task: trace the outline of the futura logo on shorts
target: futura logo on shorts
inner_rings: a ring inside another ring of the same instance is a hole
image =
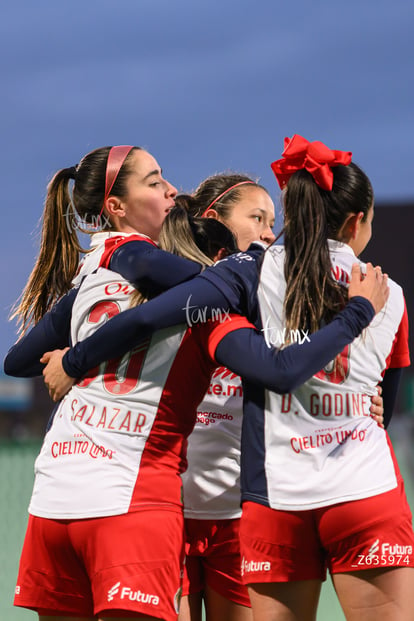
[[[391,544],[388,542],[383,542],[380,547],[380,541],[378,538],[371,546],[368,552],[367,556],[369,557],[375,555],[379,552],[383,555],[397,555],[412,554],[413,548],[411,545],[407,545]]]
[[[358,554],[352,567],[366,568],[369,567],[386,567],[411,566],[412,563],[413,545],[405,545],[386,542],[380,542],[379,537],[370,546],[367,554]]]
[[[112,586],[108,591],[107,597],[108,601],[112,601],[113,600],[115,595],[119,592],[120,582],[118,582]]]
[[[379,539],[377,539],[371,546],[368,552],[367,557],[370,557],[376,554],[378,554],[377,553],[379,549]]]
[[[248,573],[254,572],[271,571],[271,563],[269,562],[251,561],[247,561],[243,556],[241,564],[241,575],[243,576]]]
[[[108,601],[112,601],[114,599],[115,595],[119,594],[119,599],[129,599],[130,601],[134,601],[151,604],[157,606],[159,603],[159,597],[156,595],[142,592],[139,589],[135,591],[129,587],[123,586],[121,589],[121,582],[119,581],[112,586],[108,591],[107,596]]]

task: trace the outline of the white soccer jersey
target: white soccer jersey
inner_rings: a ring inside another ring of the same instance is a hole
[[[376,394],[376,387],[389,363],[405,309],[402,289],[390,279],[390,297],[385,307],[374,319],[365,332],[341,353],[341,365],[327,367],[292,394],[282,396],[265,390],[263,406],[264,418],[262,433],[256,430],[249,435],[249,425],[253,430],[254,420],[250,420],[243,432],[243,450],[247,451],[246,460],[256,464],[256,473],[245,472],[243,498],[266,503],[277,509],[303,510],[375,495],[394,488],[397,484],[397,472],[387,434],[369,415],[370,395]],[[263,329],[270,343],[278,346],[283,337],[283,301],[285,292],[283,247],[275,246],[266,252],[262,268],[258,294]],[[351,248],[339,242],[329,242],[334,273],[338,281],[348,283],[352,264],[357,260]],[[306,332],[301,332],[296,338],[306,338]],[[399,364],[390,366],[406,366],[401,359]]]
[[[35,482],[29,512],[34,515],[51,518],[81,518],[120,514],[150,505],[162,507],[181,507],[182,495],[181,473],[185,467],[186,439],[194,425],[196,407],[204,395],[212,372],[217,365],[206,352],[216,329],[214,322],[188,330],[184,326],[160,330],[147,342],[118,359],[107,361],[92,371],[67,394],[59,406],[35,464]],[[108,318],[128,308],[132,287],[117,274],[104,268],[100,268],[83,278],[72,312],[72,342],[86,338]],[[227,326],[217,325],[222,339],[226,331],[237,329],[237,319]],[[102,257],[106,248],[100,247]]]
[[[197,409],[197,421],[193,431],[188,439],[187,457],[188,469],[182,476],[184,496],[184,514],[186,518],[205,519],[233,519],[241,516],[240,499],[240,449],[243,399],[241,377],[221,366],[214,371],[209,388],[203,400]]]

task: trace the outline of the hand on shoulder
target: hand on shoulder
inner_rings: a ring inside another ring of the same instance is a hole
[[[360,263],[356,263],[352,265],[351,278],[349,289],[349,298],[356,296],[361,296],[366,298],[371,302],[376,314],[382,309],[389,297],[388,274],[383,274],[380,265],[374,268],[371,263],[367,263],[366,268],[366,274],[362,275]]]

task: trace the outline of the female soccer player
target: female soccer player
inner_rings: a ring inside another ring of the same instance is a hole
[[[214,371],[208,391],[198,408],[196,425],[188,440],[187,455],[188,466],[182,477],[183,482],[187,556],[184,573],[183,596],[180,607],[180,621],[202,621],[202,600],[205,605],[207,621],[249,621],[252,617],[248,592],[242,580],[239,532],[241,511],[240,500],[240,448],[243,400],[242,378],[225,367],[220,367]],[[201,183],[192,195],[179,195],[176,200],[193,215],[217,219],[227,225],[235,234],[240,250],[245,251],[256,241],[269,246],[276,239],[272,230],[275,217],[273,204],[266,190],[247,176],[236,174],[211,176]],[[372,396],[374,413],[377,401],[381,404],[379,396]]]
[[[83,158],[78,166],[59,171],[49,185],[44,214],[41,251],[17,312],[25,329],[32,320],[38,320],[53,301],[69,287],[78,263],[80,248],[76,233],[79,218],[83,225],[98,225],[104,232],[94,235],[92,249],[86,256],[76,278],[78,284],[99,267],[115,265],[118,270],[128,275],[148,293],[153,293],[191,276],[200,270],[199,256],[194,256],[197,263],[160,251],[156,245],[163,220],[174,206],[175,188],[163,178],[156,160],[148,153],[137,147],[99,148]],[[225,231],[228,240],[232,237],[224,226],[211,222],[205,222],[204,242],[213,236],[212,247],[220,243]],[[94,303],[93,312],[94,322],[102,303],[93,297],[100,290],[83,286],[83,311],[88,313],[87,305]],[[56,337],[67,343],[68,332],[66,326]],[[112,390],[125,390],[126,385],[114,379]],[[127,301],[130,288],[122,286],[122,297]],[[74,179],[73,196],[69,192],[69,179]],[[108,313],[115,312],[117,307],[110,303]],[[234,244],[229,250],[236,250]],[[69,204],[73,209],[68,212]]]
[[[188,440],[187,455],[188,466],[182,477],[183,483],[187,557],[184,569],[183,596],[180,607],[179,621],[201,621],[203,600],[205,607],[207,621],[249,621],[252,617],[247,587],[242,583],[240,571],[241,560],[239,544],[240,502],[240,446],[243,396],[241,377],[224,367],[215,370],[208,390],[197,410],[197,422]],[[272,230],[275,218],[273,202],[265,189],[247,176],[238,174],[213,175],[203,181],[192,195],[179,195],[176,200],[194,216],[216,219],[228,226],[236,236],[240,251],[246,251],[254,241],[268,245],[276,239]]]
[[[239,317],[230,326],[206,326],[196,334],[181,328],[163,331],[144,346],[91,372],[58,407],[36,463],[35,484],[29,509],[30,517],[20,565],[15,604],[36,610],[41,620],[65,617],[112,618],[175,619],[178,611],[183,548],[183,530],[180,471],[185,460],[186,437],[194,424],[196,406],[202,396],[216,362],[204,355],[211,338],[215,344],[225,339],[225,333],[250,324]],[[74,340],[93,331],[101,321],[128,306],[133,288],[117,274],[104,267],[106,249],[104,244],[87,256],[80,272],[82,280],[74,300],[71,331]],[[168,223],[168,233],[174,241],[170,248],[206,265],[212,261],[195,245],[210,240],[212,247],[219,246],[213,258],[236,250],[235,242],[228,228],[215,221],[190,222],[186,211],[174,208]],[[188,357],[192,359],[192,370],[183,378],[178,371]],[[99,252],[101,258],[92,272],[88,263],[97,261]],[[205,376],[204,387],[198,378]],[[172,398],[171,386],[177,387]],[[30,332],[23,339],[30,340]]]

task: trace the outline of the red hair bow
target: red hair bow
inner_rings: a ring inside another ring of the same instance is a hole
[[[271,167],[276,177],[281,189],[285,187],[292,174],[299,170],[305,169],[311,174],[318,185],[325,190],[332,190],[333,182],[333,178],[332,167],[339,165],[347,165],[351,162],[352,156],[351,152],[332,150],[319,141],[310,142],[301,136],[296,134],[290,139],[285,137],[282,158],[272,163]]]

